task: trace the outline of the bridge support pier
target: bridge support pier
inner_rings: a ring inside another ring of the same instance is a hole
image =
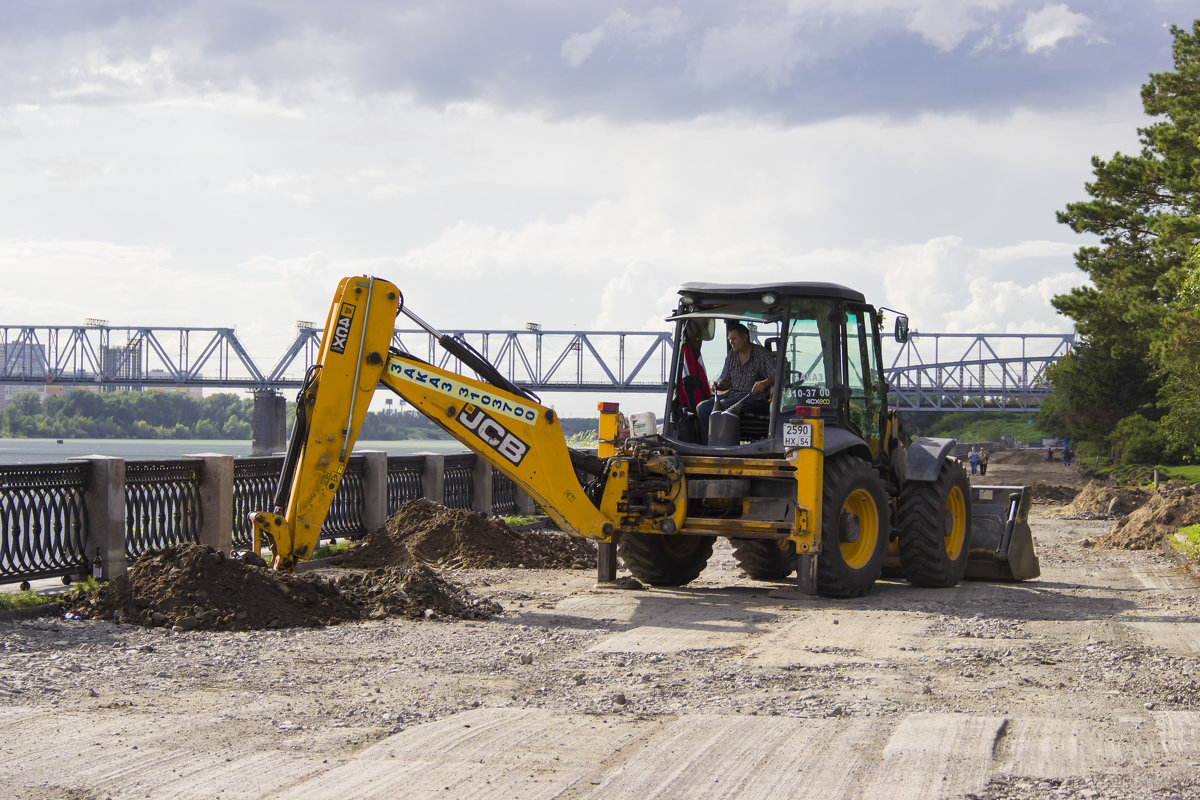
[[[252,432],[252,455],[266,455],[286,449],[286,399],[275,390],[261,389],[254,391],[254,402]]]

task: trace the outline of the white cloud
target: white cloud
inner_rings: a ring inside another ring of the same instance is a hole
[[[660,47],[683,32],[688,24],[679,9],[655,8],[645,15],[633,15],[621,8],[614,12],[597,26],[585,32],[572,34],[564,41],[560,50],[561,56],[571,67],[578,68],[588,60],[605,44],[616,46],[628,44],[638,49],[645,50]]]
[[[943,52],[953,52],[969,34],[983,27],[983,12],[991,12],[1008,2],[963,2],[959,0],[925,0],[913,5],[906,27]]]
[[[810,56],[804,44],[796,39],[794,23],[780,20],[770,20],[757,24],[739,22],[732,27],[707,30],[692,67],[698,84],[708,90],[748,77],[761,80],[772,90],[787,85],[796,66]]]
[[[997,13],[1013,5],[1016,0],[790,0],[788,7],[793,15],[810,16],[823,20],[855,19],[857,24],[886,30],[895,20],[938,50],[945,53],[952,52],[972,33],[988,26]]]
[[[992,280],[982,277],[972,280],[969,285],[970,298],[964,308],[946,313],[946,330],[958,332],[1013,333],[1061,333],[1071,331],[1071,320],[1057,316],[1050,305],[1050,299],[1084,282],[1078,272],[1062,272],[1047,276],[1032,284],[1023,285],[1007,280]]]
[[[1064,40],[1081,37],[1089,37],[1094,25],[1091,19],[1085,15],[1071,11],[1066,4],[1048,4],[1038,11],[1026,13],[1018,35],[1026,52],[1032,53],[1053,49]]]

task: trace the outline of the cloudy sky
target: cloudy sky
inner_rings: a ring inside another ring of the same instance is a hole
[[[1149,73],[1171,69],[1169,25],[1190,25],[1195,4],[1173,0],[717,0],[647,3],[447,0],[414,2],[294,0],[3,0],[0,20],[0,323],[70,325],[97,316],[117,325],[234,326],[256,360],[273,363],[294,336],[296,319],[321,320],[340,276],[368,273],[394,280],[415,312],[439,328],[516,327],[537,320],[547,329],[659,329],[679,282],[831,280],[860,289],[875,303],[906,310],[919,331],[1070,331],[1047,300],[1082,281],[1071,255],[1085,241],[1055,221],[1055,210],[1083,197],[1092,155],[1135,151],[1143,115],[1138,92]]]

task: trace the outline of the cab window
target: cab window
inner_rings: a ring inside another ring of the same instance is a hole
[[[830,321],[831,303],[812,300],[794,301],[788,322],[787,342],[785,347],[783,408],[808,407],[828,408],[833,405],[831,388],[835,379],[835,367],[833,351],[834,324]]]

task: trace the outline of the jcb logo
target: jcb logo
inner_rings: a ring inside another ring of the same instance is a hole
[[[352,304],[342,303],[339,309],[339,314],[334,327],[330,349],[336,353],[344,355],[356,307]]]
[[[457,421],[515,465],[519,465],[529,449],[528,445],[509,431],[499,422],[477,406],[466,404],[458,416]]]

